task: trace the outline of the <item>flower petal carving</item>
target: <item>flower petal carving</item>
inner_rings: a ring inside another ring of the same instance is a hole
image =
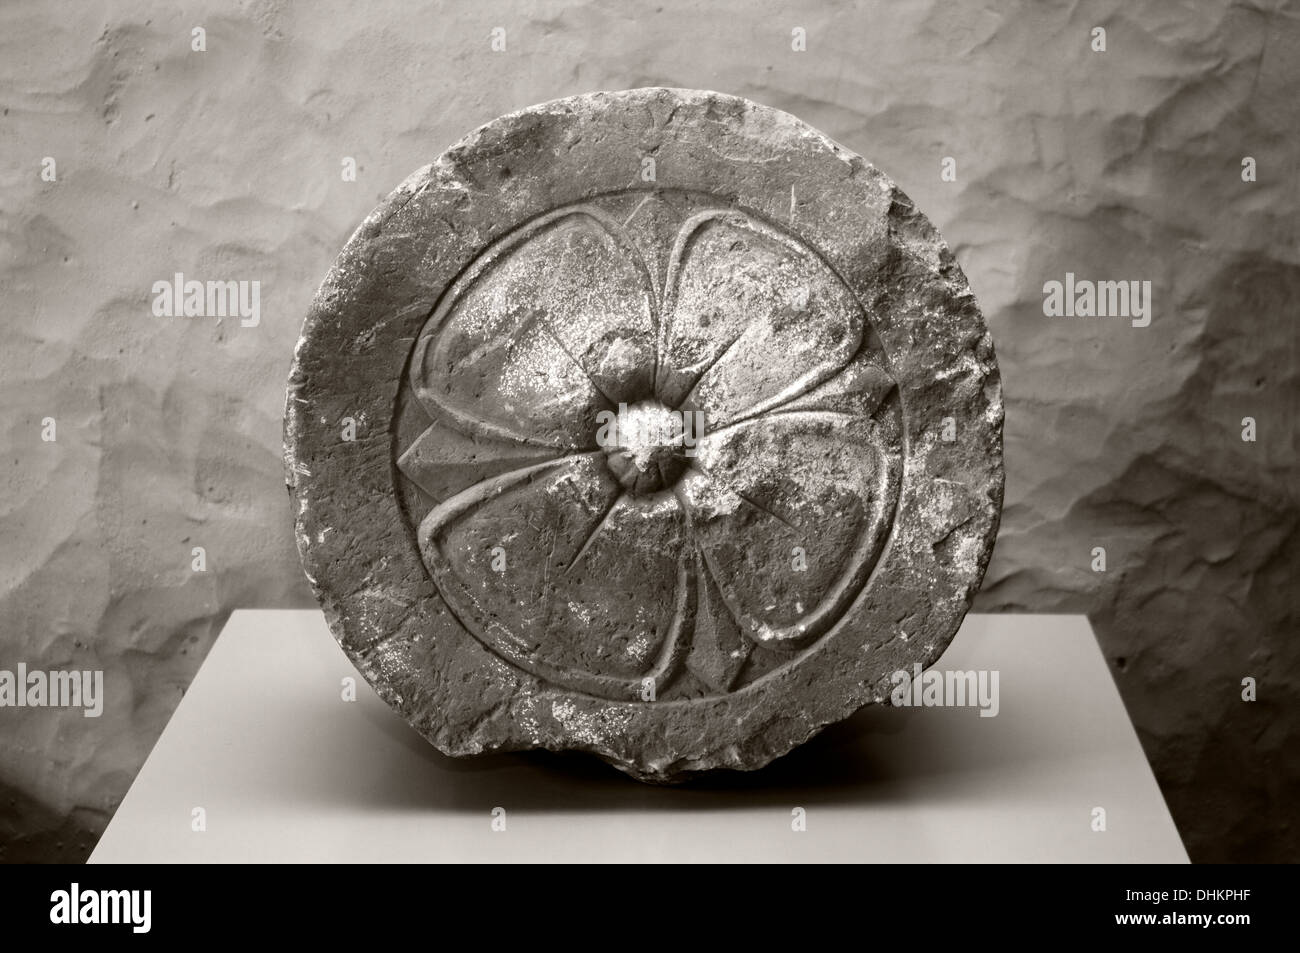
[[[793,399],[839,371],[859,349],[865,329],[861,309],[845,285],[813,251],[795,239],[742,213],[717,210],[698,214],[683,224],[669,259],[665,303],[664,347],[660,357],[660,394],[667,404],[705,410],[713,427],[751,417]]]
[[[893,416],[872,417],[838,410],[798,409],[777,411],[709,434],[699,445],[698,472],[683,482],[681,491],[691,513],[694,535],[720,592],[741,630],[750,638],[764,645],[800,647],[826,632],[861,589],[883,544],[896,501],[891,489],[899,477],[896,448],[899,436]]]
[[[656,323],[653,288],[646,267],[619,226],[595,210],[577,209],[547,215],[496,243],[445,294],[413,349],[410,381],[416,396],[431,414],[447,417],[473,433],[561,449],[591,449],[596,414],[646,386],[655,361]]]
[[[664,680],[681,662],[694,596],[687,565],[681,555],[684,539],[681,508],[670,496],[655,508],[627,506],[622,490],[590,453],[525,467],[479,483],[435,507],[422,521],[418,535],[425,561],[450,607],[478,638],[512,661],[562,684],[608,697],[638,698],[645,678]]]

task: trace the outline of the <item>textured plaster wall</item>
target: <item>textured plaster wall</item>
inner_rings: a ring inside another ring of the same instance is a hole
[[[103,668],[107,708],[98,720],[61,710],[0,709],[0,859],[80,859],[90,851],[232,608],[313,605],[297,564],[279,459],[283,382],[309,298],[349,233],[385,193],[473,126],[530,103],[594,89],[665,85],[719,89],[789,110],[865,156],[898,182],[941,229],[965,269],[995,336],[1006,389],[1007,502],[1000,541],[977,610],[1088,612],[1193,859],[1300,859],[1293,807],[1300,785],[1300,677],[1296,458],[1297,303],[1300,298],[1300,9],[1288,3],[614,3],[262,3],[6,3],[0,10],[0,467],[0,667]],[[1070,271],[1082,278],[1151,280],[1155,318],[1146,329],[1120,319],[1044,318],[1041,285]],[[179,271],[192,278],[261,281],[261,323],[153,316],[151,286]],[[1258,702],[1240,700],[1242,677],[1258,679]],[[1091,571],[1093,546],[1107,548],[1107,572]],[[1242,157],[1257,160],[1257,182],[1241,181]],[[1242,417],[1257,419],[1257,441],[1241,441]],[[205,547],[207,572],[192,572],[192,546]],[[956,159],[956,182],[940,180],[942,157]],[[791,50],[792,28],[807,30],[807,52]],[[1106,52],[1090,49],[1094,26],[1107,29]],[[206,29],[206,53],[191,50],[192,28]],[[495,26],[506,28],[506,51],[488,45]],[[344,156],[356,158],[357,181],[340,176]],[[56,419],[56,441],[41,441],[43,418]],[[41,180],[43,157],[55,158],[57,180]]]

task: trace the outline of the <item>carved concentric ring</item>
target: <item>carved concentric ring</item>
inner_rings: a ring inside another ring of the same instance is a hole
[[[449,288],[415,341],[403,404],[412,420],[422,413],[428,422],[397,460],[425,565],[442,594],[476,638],[503,658],[558,685],[612,699],[642,700],[652,682],[654,702],[727,693],[789,663],[838,619],[866,582],[890,527],[901,475],[901,417],[896,384],[860,304],[814,249],[773,225],[704,194],[620,192],[548,213],[498,240]],[[677,230],[664,256],[654,240],[675,222]]]

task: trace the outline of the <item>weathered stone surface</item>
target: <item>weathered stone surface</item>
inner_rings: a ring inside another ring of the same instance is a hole
[[[301,557],[338,639],[375,688],[439,749],[451,755],[526,748],[585,749],[643,780],[672,780],[710,768],[757,768],[891,690],[891,673],[934,661],[955,632],[987,566],[1002,502],[1001,390],[991,342],[962,272],[933,228],[882,173],[787,114],[722,94],[656,88],[557,100],[489,123],[408,179],[358,229],[319,292],[297,351],[286,412],[286,455]]]

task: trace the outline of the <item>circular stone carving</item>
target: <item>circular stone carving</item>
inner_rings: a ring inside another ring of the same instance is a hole
[[[932,663],[952,638],[980,582],[996,535],[1002,492],[1000,385],[991,341],[963,275],[934,229],[880,172],[789,115],[718,93],[648,89],[577,97],[534,107],[489,123],[411,177],[355,233],[317,296],[295,358],[286,413],[286,457],[302,560],[337,638],[376,690],[438,748],[450,755],[536,747],[589,750],[643,780],[674,780],[707,768],[758,768],[866,703],[888,701],[894,672]]]

